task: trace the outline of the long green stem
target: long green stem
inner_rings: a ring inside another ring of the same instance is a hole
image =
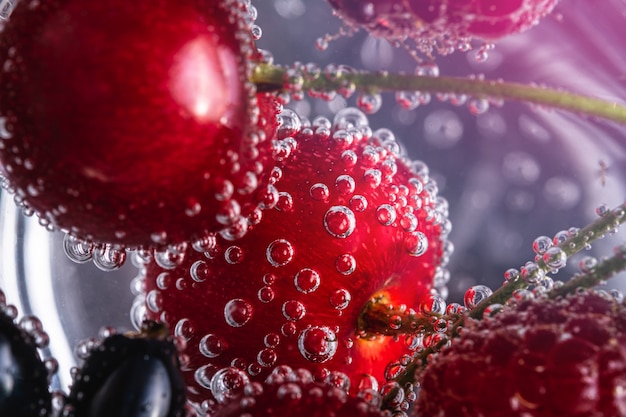
[[[618,273],[626,269],[626,253],[619,253],[602,261],[589,272],[577,275],[568,281],[563,285],[549,292],[548,295],[551,299],[573,293],[579,288],[589,288],[594,287],[604,282]]]
[[[622,224],[626,222],[626,202],[585,227],[573,236],[558,245],[568,257],[580,251],[596,240],[602,237]],[[485,308],[492,304],[503,304],[510,298],[515,290],[527,287],[529,284],[520,277],[501,287],[472,310],[470,314],[471,318],[481,318]],[[550,268],[541,259],[537,264],[545,272],[549,272]]]
[[[550,88],[501,81],[451,77],[443,76],[437,77],[380,73],[356,72],[341,72],[335,76],[330,77],[318,76],[311,79],[303,76],[301,88],[305,90],[327,91],[336,90],[348,84],[356,86],[359,90],[369,92],[398,91],[416,91],[432,93],[447,93],[470,96],[476,98],[490,98],[520,101],[600,118],[626,124],[626,106],[615,101],[609,101]],[[285,68],[268,65],[259,65],[253,73],[252,81],[258,85],[260,90],[282,90],[287,72]]]

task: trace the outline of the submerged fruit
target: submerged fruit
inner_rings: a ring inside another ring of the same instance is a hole
[[[543,298],[522,301],[514,308],[507,307],[495,316],[479,321],[471,321],[460,338],[454,341],[451,346],[432,358],[422,376],[417,411],[420,417],[441,416],[482,416],[486,417],[515,416],[538,417],[589,416],[626,416],[626,398],[623,388],[626,383],[626,310],[625,304],[602,292],[587,291],[554,300]]]
[[[452,249],[445,239],[450,228],[445,200],[437,195],[437,188],[423,163],[410,164],[400,153],[392,133],[385,128],[372,133],[363,114],[351,108],[338,113],[333,127],[327,119],[317,118],[311,126],[303,125],[293,112],[284,112],[275,147],[275,156],[281,161],[273,176],[275,183],[266,189],[262,211],[249,220],[251,230],[235,243],[218,236],[205,245],[167,254],[158,253],[144,267],[147,317],[165,321],[173,328],[176,335],[186,340],[189,360],[186,376],[191,398],[198,401],[217,396],[212,387],[215,373],[229,366],[237,368],[249,379],[259,381],[276,365],[304,367],[312,371],[317,380],[323,380],[331,374],[351,385],[353,391],[384,382],[386,364],[412,352],[403,339],[380,338],[366,339],[357,334],[357,317],[368,299],[383,294],[394,304],[416,308],[433,288],[433,277]]]
[[[410,0],[406,1],[388,0],[375,0],[366,2],[359,0],[327,0],[337,13],[350,24],[365,28],[373,35],[393,41],[401,41],[409,38],[431,49],[436,47],[438,51],[444,51],[448,48],[457,49],[459,43],[466,43],[473,37],[489,41],[526,30],[537,23],[540,19],[551,12],[558,0]]]
[[[51,407],[51,396],[48,390],[48,372],[37,351],[37,346],[32,336],[16,325],[13,319],[0,310],[0,415],[8,417],[38,417],[49,414]],[[39,321],[35,319],[31,324],[42,325]],[[0,298],[4,300],[4,295],[0,290]]]
[[[195,0],[143,2],[120,0],[24,0],[19,2],[0,35],[0,172],[7,177],[17,201],[51,227],[62,229],[83,240],[137,247],[191,240],[230,225],[240,217],[222,217],[222,211],[246,212],[253,209],[254,191],[267,178],[276,107],[269,97],[257,96],[247,76],[256,53],[250,32],[251,18],[243,0]]]
[[[118,334],[113,334],[105,339],[91,351],[85,362],[78,372],[74,380],[64,415],[72,417],[145,416],[164,417],[184,417],[185,394],[184,385],[179,368],[178,353],[171,339],[167,337],[167,330],[157,323],[146,322],[143,327],[141,334],[129,336]]]

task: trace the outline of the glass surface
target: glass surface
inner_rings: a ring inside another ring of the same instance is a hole
[[[532,242],[539,235],[553,236],[557,231],[574,226],[581,227],[597,217],[595,210],[601,203],[613,207],[624,202],[626,195],[626,128],[617,125],[562,112],[533,108],[525,104],[507,102],[476,117],[466,107],[436,100],[413,111],[402,110],[391,95],[384,95],[383,108],[369,119],[373,128],[387,127],[394,131],[412,158],[426,161],[439,185],[440,192],[449,202],[453,230],[450,237],[456,249],[449,266],[452,276],[448,300],[459,302],[468,287],[482,282],[496,289],[503,280],[503,271],[533,259]],[[76,364],[72,349],[79,340],[95,336],[102,326],[113,326],[122,331],[133,328],[129,317],[134,297],[130,289],[137,272],[129,259],[121,270],[104,273],[91,264],[74,264],[63,254],[62,233],[49,233],[33,218],[26,218],[16,209],[11,196],[3,191],[0,197],[0,287],[22,315],[35,314],[42,320],[45,330],[51,335],[50,352],[61,364],[56,388],[70,385],[69,369]],[[486,62],[477,62],[475,52],[459,53],[436,59],[442,75],[485,74],[486,78],[549,85],[624,103],[626,94],[626,3],[622,0],[563,0],[556,13],[532,31],[498,42]],[[258,46],[272,52],[276,63],[288,64],[294,61],[345,64],[364,69],[413,72],[416,62],[403,50],[362,32],[332,41],[327,52],[315,49],[315,40],[326,33],[337,33],[341,24],[324,1],[286,0],[255,1],[263,34]],[[287,105],[306,117],[328,116],[347,105],[354,106],[354,100],[336,99],[330,102],[309,99]],[[625,241],[624,230],[597,243],[588,254],[610,254],[614,246]],[[578,270],[576,256],[559,276],[568,276]],[[622,274],[609,284],[626,290],[626,276]]]

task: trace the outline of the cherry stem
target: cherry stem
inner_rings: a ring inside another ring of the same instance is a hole
[[[286,85],[297,85],[300,91],[336,91],[349,85],[363,92],[406,91],[417,91],[431,93],[448,93],[460,95],[468,95],[474,98],[515,100],[605,119],[626,125],[626,106],[618,103],[541,86],[535,86],[497,80],[488,80],[441,76],[436,77],[413,75],[351,71],[342,71],[330,76],[303,74],[295,75],[286,68],[261,63],[253,72],[252,79],[260,91],[283,91]]]
[[[377,297],[370,300],[363,308],[359,316],[357,324],[357,330],[359,335],[364,338],[376,337],[381,335],[385,336],[408,335],[422,332],[431,333],[435,331],[432,323],[441,316],[434,314],[418,314],[412,309],[407,309],[406,306],[394,307],[386,297]]]
[[[594,287],[604,282],[623,270],[626,270],[626,244],[615,248],[616,254],[609,258],[603,260],[590,271],[586,273],[578,274],[561,286],[552,290],[548,293],[548,297],[553,299],[574,293],[580,288],[589,288]]]
[[[583,249],[587,248],[592,242],[605,236],[605,234],[614,232],[617,227],[626,222],[626,202],[614,209],[608,212],[594,222],[588,225],[558,245],[568,257],[579,252]],[[519,277],[509,282],[508,282],[478,304],[470,313],[470,317],[477,319],[482,318],[485,309],[492,304],[504,304],[513,294],[517,289],[527,288],[530,284]],[[542,259],[536,263],[543,271],[547,273],[551,270]]]

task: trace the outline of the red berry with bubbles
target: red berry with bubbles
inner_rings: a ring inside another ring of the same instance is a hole
[[[256,382],[245,384],[234,391],[237,393],[229,393],[227,402],[212,416],[217,417],[239,417],[245,415],[250,416],[279,417],[290,415],[296,415],[302,417],[324,417],[328,416],[363,417],[383,417],[384,415],[380,409],[381,398],[375,391],[369,390],[362,391],[359,396],[349,396],[345,390],[328,382],[324,383],[314,382],[311,373],[305,369],[294,370],[285,366],[276,367],[263,384]],[[217,378],[222,381],[230,376],[241,374],[235,369],[226,369],[223,373],[223,378]]]
[[[253,210],[256,188],[267,179],[271,159],[271,138],[275,124],[276,106],[270,98],[257,95],[247,76],[257,54],[250,31],[252,19],[243,0],[194,0],[143,2],[120,0],[20,0],[0,35],[0,166],[18,203],[40,216],[42,223],[67,231],[83,240],[137,247],[192,240],[236,223],[246,212]]]
[[[396,306],[418,309],[421,302],[430,296],[435,275],[446,276],[442,266],[453,248],[445,238],[450,229],[446,201],[438,196],[437,184],[429,178],[427,166],[420,162],[412,163],[400,155],[397,143],[389,130],[383,128],[372,133],[362,112],[349,108],[338,113],[333,124],[322,117],[303,125],[292,111],[283,112],[274,153],[279,163],[273,174],[274,183],[264,189],[263,210],[250,217],[248,234],[233,243],[220,236],[185,250],[157,253],[144,269],[146,316],[167,322],[178,336],[186,340],[186,378],[192,400],[216,397],[212,383],[215,373],[226,367],[236,367],[252,380],[262,381],[274,366],[307,367],[320,382],[330,377],[350,383],[352,392],[384,383],[386,365],[414,352],[415,347],[401,338],[366,338],[357,331],[357,319],[362,308],[372,297],[383,296]]]
[[[543,17],[552,11],[559,0],[409,0],[405,1],[389,0],[375,0],[366,2],[359,0],[328,0],[338,15],[351,25],[365,28],[373,35],[393,41],[401,41],[411,37],[419,47],[427,52],[431,51],[435,41],[440,52],[447,52],[450,48],[454,50],[474,37],[489,41],[496,40],[508,35],[524,31],[536,24]]]
[[[495,417],[508,416],[541,417],[626,416],[626,398],[623,388],[626,382],[626,307],[622,301],[614,299],[605,292],[586,291],[556,299],[541,298],[518,301],[515,307],[508,306],[494,316],[478,321],[471,321],[451,346],[432,358],[422,376],[416,413],[421,417],[440,416],[474,416]]]

